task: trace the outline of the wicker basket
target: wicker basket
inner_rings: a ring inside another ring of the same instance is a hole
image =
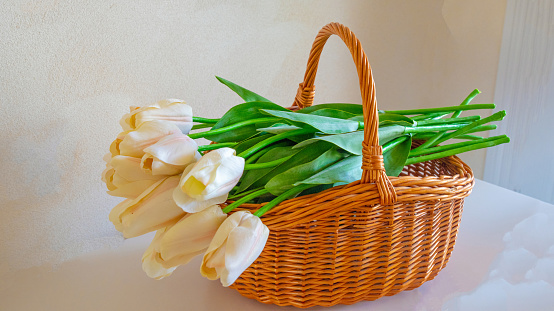
[[[292,109],[311,106],[314,95],[314,82],[320,54],[325,43],[332,33],[338,36],[347,44],[357,68],[362,96],[365,123],[362,179],[349,185],[331,188],[323,192],[284,201],[261,218],[271,231],[262,254],[241,276],[232,287],[245,296],[262,302],[283,306],[290,305],[304,308],[314,306],[330,306],[338,304],[351,304],[364,300],[373,300],[416,288],[435,277],[448,261],[454,245],[462,212],[464,198],[470,194],[474,182],[472,170],[456,156],[406,166],[399,177],[387,177],[384,171],[381,148],[378,141],[378,118],[374,83],[369,63],[359,41],[347,27],[333,22],[321,29],[311,49],[304,81],[300,86]],[[261,205],[245,204],[240,209],[256,210]]]

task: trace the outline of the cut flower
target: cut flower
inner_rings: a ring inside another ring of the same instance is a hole
[[[259,217],[253,215],[247,211],[241,211],[234,213],[225,220],[217,231],[204,256],[200,270],[202,275],[211,280],[219,278],[223,286],[229,286],[234,283],[239,276],[256,260],[263,250],[269,235],[269,229],[262,222]]]
[[[183,173],[178,186],[174,192],[173,197],[177,205],[182,208],[185,212],[192,213],[198,212],[212,205],[222,203],[226,201],[230,190],[237,184],[243,172],[245,163],[244,159],[235,155],[235,150],[230,148],[221,148],[213,151],[206,154],[197,162],[188,166]]]

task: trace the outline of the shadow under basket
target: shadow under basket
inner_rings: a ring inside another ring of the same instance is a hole
[[[472,170],[457,157],[453,156],[406,166],[399,177],[387,177],[381,163],[367,164],[365,158],[378,159],[381,154],[377,136],[377,113],[373,81],[370,68],[360,43],[347,27],[333,23],[322,28],[313,45],[304,82],[300,86],[294,106],[301,108],[311,105],[313,98],[313,82],[322,46],[332,33],[341,37],[351,51],[359,73],[366,128],[364,146],[364,173],[361,180],[342,186],[334,187],[322,192],[287,200],[276,206],[261,218],[271,231],[265,247],[258,258],[231,287],[244,296],[264,303],[305,308],[313,306],[332,306],[338,304],[351,304],[365,300],[372,300],[417,288],[426,281],[433,279],[449,260],[456,239],[465,197],[470,194],[474,183]],[[243,204],[238,210],[256,210],[260,204]]]

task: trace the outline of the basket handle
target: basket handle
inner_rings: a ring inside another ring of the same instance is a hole
[[[303,83],[300,83],[295,100],[293,105],[300,109],[311,106],[313,102],[315,93],[314,82],[321,53],[324,46],[329,37],[334,34],[340,37],[348,47],[352,55],[358,74],[363,107],[364,121],[364,139],[362,151],[362,166],[363,171],[360,183],[376,183],[382,205],[394,204],[397,200],[396,192],[385,172],[382,153],[382,148],[379,144],[378,133],[378,115],[375,91],[375,87],[371,69],[365,53],[360,42],[349,28],[339,23],[330,23],[321,29],[315,39],[309,57]]]

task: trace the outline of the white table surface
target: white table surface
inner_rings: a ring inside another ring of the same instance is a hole
[[[326,309],[333,310],[371,310],[375,311],[392,310],[396,311],[409,310],[472,310],[554,310],[554,206],[478,180],[472,194],[466,199],[458,238],[450,261],[435,279],[414,290],[368,302],[361,302],[350,306],[340,305]],[[293,310],[298,308],[267,305],[243,297],[234,290],[222,287],[218,281],[210,281],[200,276],[199,271],[200,258],[196,258],[189,265],[178,268],[171,277],[158,281],[150,279],[143,273],[140,262],[142,254],[152,238],[150,234],[142,237],[126,240],[122,247],[86,255],[55,267],[46,266],[17,271],[0,280],[0,310],[242,310]],[[325,308],[314,307],[308,310],[320,310]]]

